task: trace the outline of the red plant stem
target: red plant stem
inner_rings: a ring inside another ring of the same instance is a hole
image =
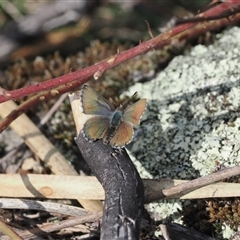
[[[36,105],[42,101],[45,101],[54,97],[55,96],[59,96],[59,95],[72,90],[76,88],[79,84],[79,82],[75,81],[67,86],[63,85],[64,86],[60,86],[55,89],[51,91],[51,90],[44,93],[40,93],[30,98],[17,107],[14,111],[10,112],[1,122],[0,120],[0,133],[4,131],[11,123],[12,122],[23,113],[25,112],[32,107]]]
[[[43,100],[47,100],[53,97],[58,95],[58,94],[54,94],[54,90],[57,90],[60,95],[64,93],[72,90],[89,79],[89,76],[80,80],[74,80],[73,82],[62,85],[58,87],[53,90],[46,90],[32,97],[23,103],[19,106],[4,119],[0,123],[0,133],[14,120],[23,113],[30,108],[34,106]],[[182,30],[182,26],[178,26],[175,30],[180,33],[176,36],[175,35],[174,41],[184,39],[188,39],[192,38],[212,29],[216,29],[220,27],[226,26],[232,23],[240,21],[240,14],[236,14],[231,22],[226,18],[215,21],[206,22],[197,24],[195,22],[196,27],[193,28],[189,27],[192,24],[187,24],[188,28],[184,31]],[[133,48],[124,53],[126,59],[132,57],[132,52]],[[107,64],[111,63],[111,61],[115,60],[113,56],[112,58],[101,63],[100,64],[104,63]],[[96,72],[95,77],[99,77],[102,75],[104,68],[101,73],[100,70]],[[136,54],[137,50],[135,49],[139,47],[134,48],[135,54]],[[87,68],[79,71],[86,71]],[[91,69],[96,66],[88,67]],[[187,28],[185,23],[184,25],[186,29]],[[62,77],[56,79],[61,79]],[[116,57],[121,54],[118,54]],[[164,41],[162,44],[164,45]],[[43,84],[47,82],[41,83]],[[164,35],[159,35],[162,36]],[[70,74],[66,75],[67,76]],[[53,80],[48,80],[51,81]],[[19,90],[14,90],[17,91]]]
[[[93,76],[96,78],[100,77],[104,72],[110,68],[114,67],[136,56],[144,53],[150,50],[163,47],[164,46],[171,43],[171,38],[186,30],[202,23],[185,23],[157,36],[156,37],[122,53],[118,53],[107,60],[101,62],[94,65],[63,76],[52,79],[36,85],[28,86],[15,90],[9,91],[3,90],[0,96],[0,103],[10,100],[15,100],[24,96],[25,96],[47,90],[50,90],[57,87],[61,85],[69,85],[71,82],[78,81],[79,85],[84,83]],[[235,9],[240,7],[240,2],[235,0],[227,0],[229,1],[220,4],[204,12],[197,15],[199,17],[206,17],[210,16],[219,15],[227,10],[231,9]],[[206,31],[206,26],[203,25],[202,28]]]
[[[182,19],[176,22],[179,24],[187,23],[192,22],[208,21],[215,20],[224,18],[228,18],[230,15],[234,15],[234,13],[238,13],[240,10],[240,6],[235,7],[237,8],[232,9],[228,9],[222,12],[221,14],[212,16],[200,16],[184,19]]]
[[[36,85],[27,86],[16,90],[9,91],[3,90],[0,96],[0,103],[9,100],[16,100],[21,97],[47,90],[50,90],[62,85],[66,84],[67,85],[74,81],[79,81],[79,85],[85,83],[89,79],[95,75],[99,77],[108,69],[118,65],[138,55],[146,52],[152,49],[157,44],[152,44],[152,40],[150,40],[141,44],[127,51],[117,54],[109,59],[86,68],[79,70],[75,72],[71,73],[40,83]],[[165,45],[171,41],[169,40],[163,44]]]

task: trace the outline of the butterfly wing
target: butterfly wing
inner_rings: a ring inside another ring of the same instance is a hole
[[[140,121],[142,115],[146,107],[147,99],[140,99],[140,100],[133,104],[127,107],[123,114],[122,120],[130,123],[134,125],[138,125]]]
[[[109,119],[105,117],[97,116],[96,116],[87,120],[82,129],[84,137],[91,141],[94,141],[98,139],[102,139],[106,133],[108,128],[109,128]]]
[[[111,140],[110,139],[110,144],[112,147],[119,148],[123,147],[127,144],[132,140],[134,132],[133,128],[131,124],[127,122],[121,122],[115,134]]]
[[[114,106],[105,99],[94,90],[94,89],[87,85],[85,85],[82,87],[81,94],[81,99],[83,111],[85,114],[96,115],[105,116],[110,117],[112,113],[115,109]]]

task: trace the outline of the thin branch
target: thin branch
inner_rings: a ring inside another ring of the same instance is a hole
[[[51,202],[47,202],[31,200],[19,199],[4,198],[0,198],[0,202],[1,208],[6,209],[22,209],[33,210],[37,210],[55,213],[73,216],[77,217],[78,216],[82,216],[87,214],[88,212],[82,208],[72,206],[68,205]]]
[[[46,123],[56,111],[67,96],[67,93],[66,93],[62,95],[42,119],[38,125],[41,130],[41,128],[42,126],[46,124]],[[23,143],[22,143],[15,147],[7,153],[4,157],[0,158],[0,164],[4,163],[4,162],[9,160],[14,154],[22,149],[25,145],[24,141]],[[7,125],[12,121],[12,118],[10,117],[12,113],[21,112],[23,111],[22,107],[27,105],[25,101],[23,104],[19,106],[4,119],[9,121],[7,123],[5,120],[4,124]],[[1,128],[1,121],[0,123],[0,130]]]
[[[95,177],[85,176],[60,176],[52,175],[30,174],[26,175],[12,174],[0,174],[0,184],[1,188],[0,197],[19,198],[38,198],[61,199],[76,199],[83,198],[81,199],[104,200],[105,195],[102,187]],[[240,167],[236,166],[207,176],[190,181],[184,180],[162,179],[143,179],[144,189],[145,187],[145,203],[156,201],[162,199],[163,197],[172,198],[190,199],[209,198],[216,197],[214,198],[233,197],[240,196],[240,190],[239,183],[217,182],[218,181],[235,176],[240,174]]]
[[[25,142],[28,146],[51,170],[54,174],[61,175],[73,175],[78,176],[77,172],[73,168],[64,157],[53,145],[41,132],[37,126],[28,118],[26,114],[22,114],[21,116],[12,123],[11,127],[17,134],[23,138]],[[102,205],[100,201],[84,200],[78,199],[82,206],[86,209],[90,211],[94,211],[102,209]],[[4,117],[16,108],[16,104],[12,101],[11,101],[0,104],[0,116]],[[33,194],[41,194],[43,199],[45,196],[40,192],[36,192],[27,178],[24,178],[24,184],[31,190]],[[49,194],[48,191],[44,192]]]
[[[194,189],[196,189],[212,183],[215,182],[234,176],[239,175],[240,173],[240,166],[234,166],[236,167],[231,167],[206,176],[195,179],[186,183],[183,183],[168,189],[163,190],[163,194],[167,197],[176,195],[181,196],[181,194],[188,192],[186,191],[191,191]],[[215,197],[215,194],[213,190],[211,198],[212,197]]]
[[[1,220],[0,221],[0,230],[5,234],[11,238],[9,239],[20,240],[25,240],[21,237],[14,231],[5,223]]]
[[[31,238],[35,235],[40,236],[40,235],[44,235],[51,232],[58,231],[65,228],[74,226],[88,222],[93,222],[98,221],[101,216],[102,216],[102,212],[98,212],[96,213],[90,214],[85,216],[77,217],[70,219],[62,221],[58,223],[49,224],[49,225],[37,228],[30,229],[25,231],[21,233],[21,238],[22,236],[25,240]]]
[[[228,9],[216,15],[210,16],[201,16],[191,17],[184,19],[179,19],[176,24],[180,24],[196,22],[206,21],[210,21],[224,18],[228,18],[229,20],[230,16],[236,15],[235,14],[240,12],[240,6],[235,7],[230,9]]]
[[[5,118],[1,121],[0,122],[0,133],[6,129],[10,124],[12,122],[22,114],[32,107],[38,104],[43,101],[46,101],[61,94],[65,93],[72,90],[78,86],[80,84],[77,81],[71,84],[60,86],[53,90],[47,91],[46,91],[43,93],[39,93],[34,96],[33,96],[24,102],[20,105],[15,107],[13,110],[8,112],[10,113],[6,116],[1,116]],[[0,90],[0,91],[4,91],[1,87]]]
[[[68,94],[66,93],[62,95],[61,95],[59,99],[58,99],[47,113],[41,120],[39,124],[40,129],[52,116],[59,108],[62,103],[66,98]]]

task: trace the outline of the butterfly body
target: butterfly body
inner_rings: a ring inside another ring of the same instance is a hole
[[[119,148],[123,147],[131,141],[134,133],[133,127],[139,124],[142,115],[145,109],[146,105],[146,99],[142,99],[138,101],[132,105],[128,105],[128,101],[116,108],[113,104],[109,102],[101,96],[93,89],[85,84],[81,91],[81,98],[83,113],[94,116],[85,122],[82,132],[85,138],[91,141],[94,141],[98,139],[103,139],[103,144],[110,144],[112,147]]]
[[[121,111],[117,110],[115,110],[112,115],[109,122],[109,126],[110,126],[107,131],[105,137],[103,139],[104,144],[109,144],[111,140],[115,134],[118,128],[122,121],[122,119],[123,113]]]

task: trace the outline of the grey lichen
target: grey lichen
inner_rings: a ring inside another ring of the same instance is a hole
[[[209,47],[198,45],[185,55],[174,58],[166,69],[158,74],[156,78],[147,83],[135,85],[131,90],[132,93],[138,91],[139,96],[148,98],[148,106],[140,128],[136,132],[135,140],[130,147],[131,154],[141,163],[136,164],[141,175],[145,177],[151,175],[152,178],[162,178],[191,179],[208,174],[215,170],[217,164],[228,166],[239,165],[240,133],[239,135],[240,123],[239,115],[240,91],[240,28],[234,27],[218,35],[215,43]],[[171,205],[167,204],[164,205],[168,215],[176,213],[181,206],[180,201]],[[161,202],[160,204],[152,204],[147,208],[156,210],[165,203]],[[166,214],[160,209],[161,218],[165,218]]]

